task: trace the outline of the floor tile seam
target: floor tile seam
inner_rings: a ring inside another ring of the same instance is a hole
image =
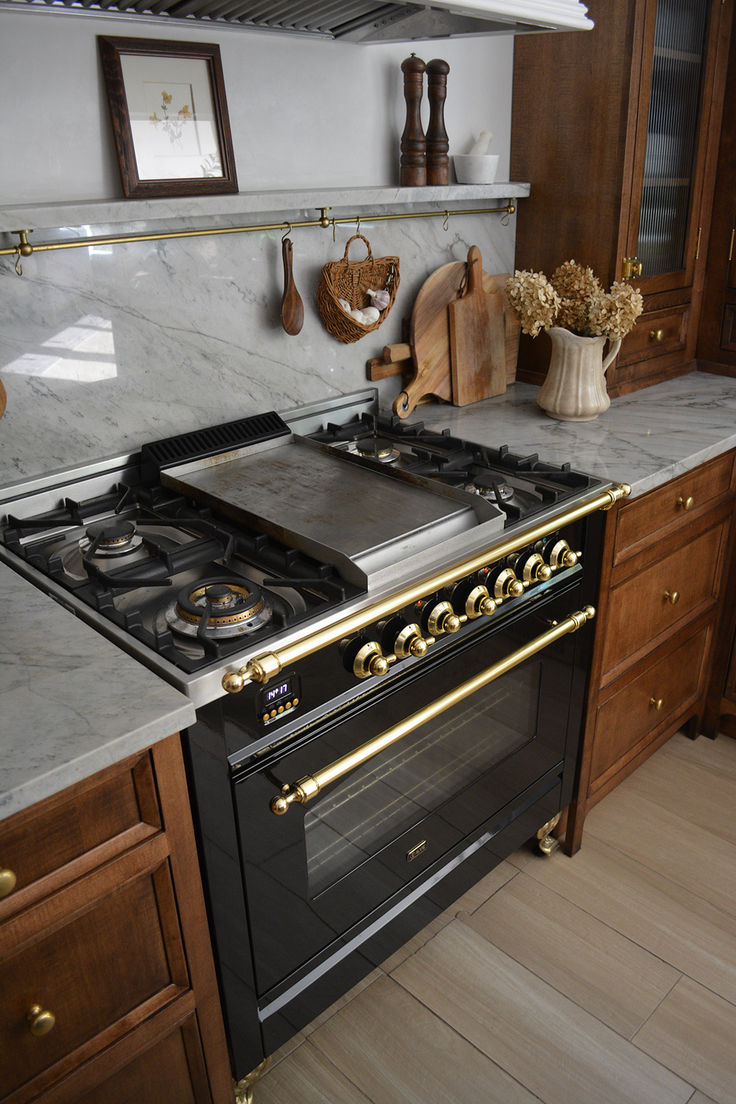
[[[634,1030],[632,1034],[627,1034],[616,1028],[579,1002],[575,997],[559,988],[556,984],[547,977],[542,975],[533,967],[513,953],[475,929],[471,927],[473,931],[501,953],[505,955],[523,969],[527,971],[539,981],[548,986],[566,1000],[571,1002],[582,1012],[624,1040],[632,1042],[634,1036],[642,1027],[652,1013],[648,1014],[642,1022]],[[678,975],[668,990],[667,996],[684,975],[676,968],[626,936],[622,936],[641,950],[650,954],[671,969],[677,971]],[[458,917],[460,923],[464,922]]]
[[[679,881],[649,863],[644,861],[613,843],[609,837],[602,835],[597,835],[591,829],[590,834],[599,842],[609,846],[619,855],[638,866],[641,870],[657,876],[673,886],[688,893],[704,902],[709,906],[729,917],[736,917],[736,902],[732,910],[713,900],[704,893],[693,889],[684,881]],[[732,845],[734,849],[736,860],[736,845]],[[723,837],[713,837],[721,839]]]
[[[335,1070],[340,1075],[363,1097],[367,1104],[385,1104],[385,1101],[377,1101],[366,1092],[364,1087],[358,1084],[342,1066],[337,1063],[334,1059],[315,1042],[310,1037],[304,1040],[307,1043],[311,1041],[311,1049],[315,1051],[321,1061],[325,1062]],[[257,1094],[254,1100],[254,1104],[257,1104]]]
[[[455,914],[454,919],[456,919],[462,914],[473,915],[486,905],[491,900],[515,881],[523,873],[523,869],[514,867],[514,873],[501,885],[496,888],[484,901],[479,904],[472,910],[460,909]]]
[[[495,948],[542,984],[547,987],[582,1014],[625,1043],[631,1046],[651,1063],[670,1074],[685,1086],[693,1090],[683,1104],[687,1104],[697,1089],[681,1075],[659,1060],[646,1052],[631,1039],[617,1031],[594,1014],[580,1005],[572,998],[559,990],[546,979],[540,977],[532,970],[500,948]],[[403,985],[401,981],[395,978],[394,980],[412,996],[436,1018],[452,1030],[518,1083],[533,1096],[545,1104],[545,1098],[541,1097],[515,1075],[499,1060],[490,1056],[460,1029],[442,1018],[432,1007],[428,1005],[412,990]]]
[[[631,1042],[641,1050],[642,1048],[637,1045],[635,1040],[637,1035],[644,1029],[654,1015],[658,1012],[662,1005],[672,994],[681,981],[687,976],[684,972],[680,972],[680,976],[675,980],[667,992],[657,1004],[657,1005],[639,1026],[634,1034],[631,1038]]]
[[[392,982],[404,991],[410,998],[418,1003],[436,1021],[458,1038],[468,1045],[485,1060],[502,1072],[511,1080],[523,1088],[527,1093],[541,1104],[545,1104],[544,1099],[534,1092],[523,1082],[499,1062],[492,1057],[454,1025],[445,1020],[439,1013],[399,980],[391,975],[387,975]],[[385,1102],[372,1102],[372,1104],[385,1104]]]

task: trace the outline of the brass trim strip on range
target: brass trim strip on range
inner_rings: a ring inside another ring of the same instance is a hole
[[[403,721],[312,775],[307,776],[290,785],[286,785],[270,802],[271,811],[276,815],[284,815],[293,803],[306,804],[326,786],[369,760],[425,723],[437,717],[565,635],[576,632],[595,616],[595,608],[586,605],[582,610],[574,612],[542,634],[475,676],[411,715]]]
[[[222,680],[223,688],[230,693],[237,693],[249,682],[264,683],[278,674],[284,667],[328,646],[378,620],[384,618],[432,592],[448,586],[468,575],[521,549],[562,527],[599,510],[608,510],[619,500],[628,496],[632,490],[628,484],[618,484],[610,487],[583,503],[546,520],[503,542],[491,551],[485,550],[443,572],[426,577],[386,599],[315,633],[303,637],[285,646],[277,653],[267,653],[251,660],[237,671],[226,672]]]
[[[126,244],[170,239],[276,230],[289,231],[298,228],[312,227],[333,228],[337,225],[391,220],[442,217],[447,221],[451,216],[464,215],[488,214],[513,215],[516,209],[514,201],[510,199],[505,206],[496,207],[408,212],[332,218],[327,215],[328,207],[320,208],[321,218],[291,222],[283,221],[278,223],[245,225],[231,227],[209,228],[88,238],[77,238],[59,242],[32,244],[28,239],[29,229],[9,231],[19,236],[19,243],[11,248],[0,248],[0,256],[13,255],[19,257],[28,257],[37,252],[115,244]]]

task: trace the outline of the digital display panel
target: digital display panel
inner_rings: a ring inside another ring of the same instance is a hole
[[[300,700],[299,678],[294,674],[290,674],[279,679],[272,684],[264,687],[259,692],[257,702],[257,708],[260,718],[264,722],[272,720],[297,706]]]

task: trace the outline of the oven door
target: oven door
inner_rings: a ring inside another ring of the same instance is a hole
[[[467,841],[500,831],[538,796],[560,786],[568,742],[569,718],[580,655],[575,630],[586,622],[584,616],[564,634],[529,656],[529,645],[547,638],[580,604],[576,586],[563,595],[532,603],[524,615],[493,627],[434,660],[428,659],[371,699],[330,717],[295,750],[282,749],[241,772],[235,780],[235,799],[258,994],[262,998],[330,954],[342,940],[411,893]],[[307,776],[319,778],[325,766],[332,768],[322,789],[304,804],[294,800],[280,816],[274,810],[283,787],[295,794],[294,783]],[[485,683],[485,678],[521,649],[517,662]]]

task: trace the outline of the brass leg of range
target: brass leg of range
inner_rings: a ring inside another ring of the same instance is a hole
[[[562,814],[558,813],[541,827],[537,832],[538,845],[540,852],[546,856],[551,855],[556,849],[560,847],[560,843],[557,837],[552,836],[552,832],[559,822]]]
[[[238,1082],[234,1082],[234,1098],[235,1104],[253,1104],[254,1100],[254,1088],[261,1078],[267,1071],[272,1061],[272,1057],[268,1056],[253,1070]]]

